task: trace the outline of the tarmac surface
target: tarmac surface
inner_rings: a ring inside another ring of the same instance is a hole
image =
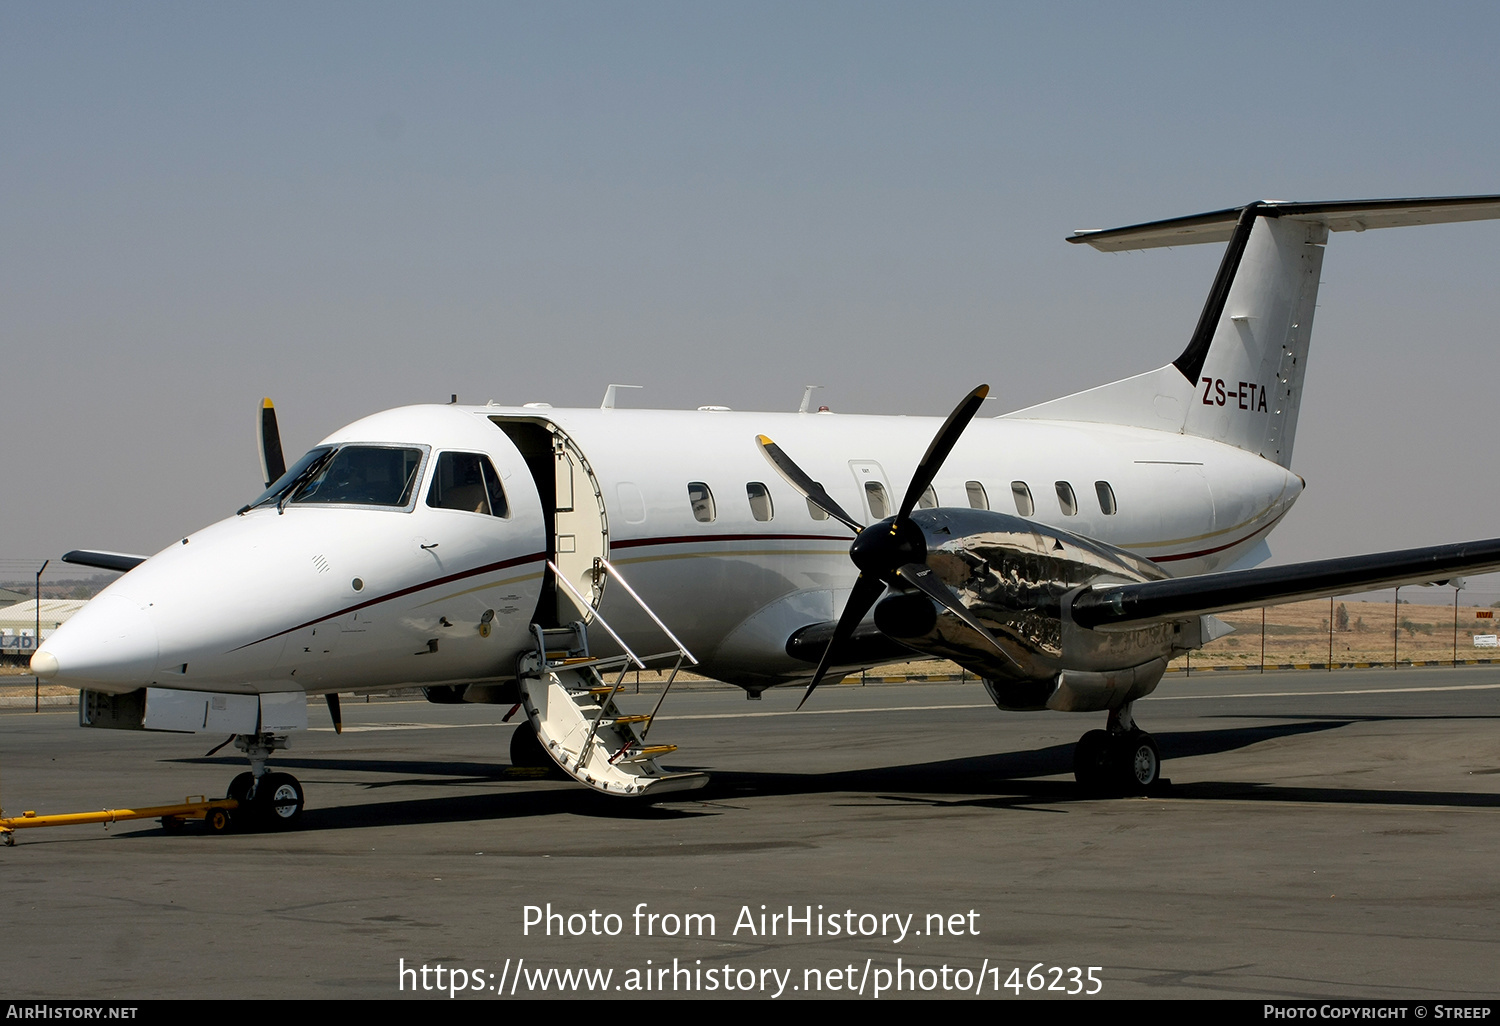
[[[1158,739],[1170,785],[1148,798],[1086,799],[1071,779],[1071,745],[1103,715],[1000,714],[975,683],[823,687],[800,714],[795,691],[774,691],[752,704],[737,689],[673,691],[650,739],[681,746],[666,764],[712,772],[709,788],[649,807],[593,795],[570,783],[531,779],[509,768],[506,708],[344,701],[345,734],[335,736],[322,709],[271,766],[298,776],[309,794],[303,829],[289,833],[167,834],[153,821],[21,831],[0,856],[6,908],[0,995],[7,998],[411,998],[445,1001],[462,972],[460,1000],[558,996],[813,997],[963,997],[1043,997],[1096,988],[1103,998],[1268,998],[1491,999],[1500,991],[1500,667],[1176,676],[1136,707],[1138,721]],[[220,738],[77,728],[75,712],[0,713],[0,801],[9,815],[158,804],[205,792],[217,797],[245,763],[232,749],[202,757]],[[550,969],[612,973],[565,980]],[[620,703],[647,712],[652,696]]]

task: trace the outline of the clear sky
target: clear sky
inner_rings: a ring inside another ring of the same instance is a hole
[[[252,417],[262,394],[276,398],[287,448],[299,452],[339,425],[386,406],[448,399],[596,406],[609,381],[645,384],[622,405],[794,410],[805,382],[825,384],[818,400],[846,412],[944,414],[972,384],[990,381],[1007,410],[1166,363],[1183,348],[1221,255],[1217,246],[1107,256],[1062,241],[1075,228],[1112,226],[1266,199],[1317,199],[1500,193],[1500,4],[1442,4],[560,3],[4,3],[0,4],[0,433],[8,469],[0,488],[0,556],[41,559],[78,546],[146,553],[229,513],[259,490]],[[1500,221],[1335,235],[1328,249],[1294,463],[1310,488],[1270,541],[1278,561],[1500,535],[1495,426]]]

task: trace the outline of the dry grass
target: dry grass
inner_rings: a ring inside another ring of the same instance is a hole
[[[1332,662],[1343,663],[1451,661],[1455,654],[1454,610],[1452,606],[1406,604],[1396,607],[1390,602],[1345,602],[1333,601]],[[1328,663],[1330,655],[1330,603],[1326,600],[1315,600],[1266,609],[1264,658],[1265,664]],[[1238,629],[1192,655],[1193,666],[1232,665],[1259,666],[1262,660],[1261,610],[1223,614],[1220,618]],[[1500,658],[1500,651],[1474,648],[1474,634],[1496,634],[1495,619],[1477,619],[1476,611],[1493,612],[1486,606],[1458,606],[1456,644],[1457,659]],[[1348,628],[1342,630],[1338,610],[1340,603],[1347,609]]]

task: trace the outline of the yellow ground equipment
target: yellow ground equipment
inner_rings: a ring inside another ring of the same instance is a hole
[[[127,808],[102,810],[95,812],[58,814],[38,816],[34,811],[27,811],[18,817],[0,817],[0,837],[7,846],[15,844],[14,832],[20,829],[95,823],[109,824],[115,822],[146,819],[160,819],[164,829],[170,832],[180,830],[188,820],[202,820],[209,832],[218,833],[228,830],[231,824],[231,813],[241,804],[233,798],[208,800],[203,796],[189,796],[183,803],[131,809]]]

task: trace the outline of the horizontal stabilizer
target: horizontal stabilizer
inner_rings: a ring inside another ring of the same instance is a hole
[[[1121,585],[1101,585],[1079,595],[1072,607],[1072,617],[1077,624],[1091,628],[1179,619],[1187,616],[1280,604],[1394,585],[1444,583],[1463,574],[1500,570],[1500,539],[1478,541],[1316,561],[1242,571],[1210,574]]]
[[[111,552],[84,550],[73,550],[62,556],[62,562],[125,573],[144,562],[149,557]]]
[[[1260,216],[1293,218],[1319,223],[1336,232],[1500,218],[1500,195],[1313,202],[1264,201],[1255,205]],[[1088,244],[1101,251],[1122,251],[1228,241],[1245,206],[1105,230],[1078,230],[1066,241]]]

